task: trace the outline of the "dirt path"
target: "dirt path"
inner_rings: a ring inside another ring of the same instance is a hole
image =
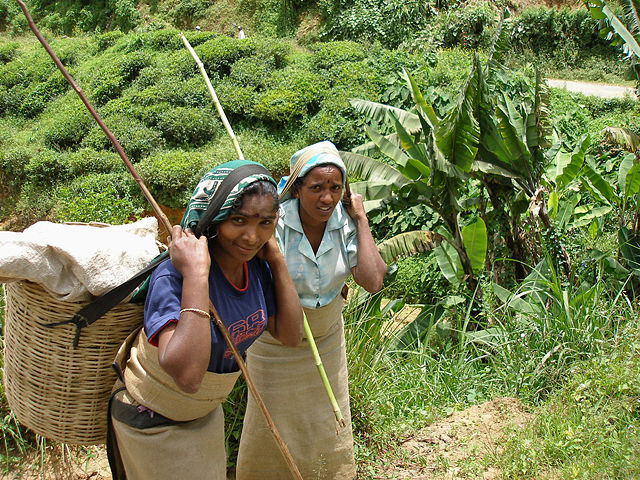
[[[580,93],[584,95],[601,97],[606,98],[623,98],[627,96],[636,99],[634,88],[616,85],[592,82],[576,81],[553,79],[546,79],[547,84],[551,87],[562,88],[568,91]]]
[[[533,416],[514,398],[497,398],[482,404],[473,406],[463,411],[458,411],[417,431],[406,434],[395,448],[389,450],[387,458],[382,459],[374,469],[375,473],[360,472],[358,480],[389,480],[410,479],[415,480],[438,479],[456,480],[461,479],[473,479],[492,480],[500,478],[500,472],[494,467],[483,462],[484,455],[501,451],[503,435],[506,428],[524,429]],[[63,457],[61,445],[47,448],[44,456],[36,455],[23,464],[22,470],[9,473],[0,477],[4,480],[112,480],[104,448],[100,446],[67,448]]]

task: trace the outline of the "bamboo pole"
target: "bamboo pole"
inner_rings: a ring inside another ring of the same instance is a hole
[[[243,160],[244,157],[240,148],[239,143],[226,116],[208,76],[203,64],[189,42],[183,34],[179,34],[185,46],[194,59],[204,79],[215,106],[224,125],[232,141],[237,153],[239,159]]]
[[[324,387],[332,407],[337,422],[340,427],[345,427],[346,424],[334,394],[325,370],[314,339],[313,334],[308,323],[306,316],[303,313],[303,323],[304,331],[314,358],[315,363],[321,378]]]
[[[76,92],[91,114],[110,140],[152,207],[155,213],[170,235],[172,230],[171,224],[144,184],[113,134],[109,130],[95,111],[89,101],[62,64],[40,33],[22,0],[16,0],[23,12],[28,22],[29,26],[52,59],[65,78]],[[214,306],[210,299],[208,308],[212,314],[214,322],[218,327],[241,370],[244,376],[249,389],[260,406],[273,436],[281,451],[294,479],[302,480],[302,477],[268,412],[253,382],[243,359],[229,335]]]

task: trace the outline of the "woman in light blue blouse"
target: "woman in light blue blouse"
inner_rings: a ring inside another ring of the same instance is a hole
[[[276,236],[312,332],[347,427],[338,427],[306,339],[299,347],[287,347],[266,333],[248,350],[247,365],[269,411],[304,479],[353,479],[355,471],[342,312],[344,301],[340,293],[347,277],[351,274],[355,282],[371,293],[381,289],[386,268],[373,239],[360,195],[352,193],[345,199],[346,168],[332,142],[325,141],[307,147],[295,153],[291,160],[291,176],[282,180],[282,202]],[[255,403],[250,396],[244,421],[236,474],[237,479],[281,480],[289,477],[288,469]]]

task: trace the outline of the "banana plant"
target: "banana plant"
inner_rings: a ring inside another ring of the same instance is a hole
[[[599,21],[601,26],[600,35],[605,38],[611,41],[612,45],[619,46],[625,55],[625,57],[631,61],[631,68],[636,78],[636,92],[640,86],[640,0],[622,0],[619,2],[623,8],[623,15],[619,18],[603,0],[583,0],[584,4],[594,19]]]
[[[452,251],[457,258],[453,264],[461,266],[449,278],[464,279],[472,291],[476,290],[478,272],[483,264],[486,251],[486,228],[468,228],[464,235],[459,220],[463,208],[459,201],[461,193],[470,177],[471,167],[477,153],[480,130],[474,112],[477,101],[481,71],[477,58],[454,107],[442,118],[438,117],[434,108],[423,95],[414,79],[405,69],[402,74],[411,93],[415,111],[410,111],[360,99],[351,99],[354,109],[373,122],[392,124],[394,136],[385,136],[373,127],[365,127],[367,134],[378,150],[389,159],[391,165],[364,155],[344,152],[342,156],[351,174],[368,180],[352,184],[353,190],[364,194],[367,209],[406,209],[414,205],[425,204],[438,214],[445,227],[444,233],[434,232],[415,232],[391,239],[387,244],[393,244],[396,252],[411,250],[416,243],[429,248],[436,248],[440,256]],[[356,151],[370,151],[370,145]],[[474,247],[472,256],[466,248],[470,246]],[[484,240],[477,238],[484,235]]]

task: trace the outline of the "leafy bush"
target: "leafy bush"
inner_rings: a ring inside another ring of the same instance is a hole
[[[145,203],[144,199],[137,189],[130,176],[124,173],[93,173],[76,179],[69,185],[60,188],[56,197],[56,203],[53,209],[53,216],[57,221],[82,222],[96,221],[113,224],[120,224],[139,219],[144,211]]]
[[[440,271],[434,255],[430,252],[425,252],[406,258],[400,259],[397,263],[398,269],[394,280],[387,288],[387,293],[390,298],[402,299],[408,303],[434,304],[439,300],[446,296],[450,290],[450,286]]]
[[[91,79],[92,87],[90,91],[92,100],[98,105],[103,105],[110,100],[120,96],[123,90],[137,75],[141,70],[149,64],[150,59],[147,54],[140,52],[134,52],[119,56],[113,56],[100,59],[101,63],[108,62],[106,67],[102,66],[98,71],[93,74]]]
[[[19,113],[28,118],[34,117],[42,112],[46,107],[50,100],[66,91],[69,85],[63,76],[57,72],[53,72],[47,81],[43,83],[32,83],[29,88],[24,91],[24,98],[18,109]]]
[[[0,63],[6,63],[12,60],[16,57],[19,46],[18,42],[8,42],[4,43],[0,43]]]
[[[155,129],[149,127],[138,120],[125,114],[114,114],[102,119],[116,138],[124,151],[131,161],[136,161],[156,150],[164,147],[164,141],[162,137],[162,133]],[[91,148],[95,150],[103,150],[113,148],[110,141],[103,131],[98,125],[94,125],[81,142],[81,146]]]
[[[29,182],[42,187],[52,187],[66,180],[69,175],[69,166],[65,161],[64,157],[58,152],[50,150],[44,150],[33,155],[25,166],[25,175]]]
[[[26,167],[30,160],[32,155],[32,150],[25,146],[15,146],[7,145],[4,149],[0,151],[0,183],[2,186],[0,191],[11,194],[19,192],[22,185],[26,180],[27,176],[26,171]]]
[[[215,72],[221,78],[229,74],[232,66],[236,61],[242,58],[254,55],[256,51],[256,44],[249,39],[239,40],[223,36],[219,36],[204,43],[195,48],[196,53],[202,62],[207,73]]]
[[[45,144],[57,150],[64,150],[78,147],[93,124],[93,120],[83,104],[77,97],[75,92],[70,92],[62,97],[50,103],[43,115],[43,119],[40,127],[40,131]]]
[[[290,121],[300,120],[305,114],[306,102],[300,92],[291,90],[284,88],[274,88],[259,95],[257,100],[253,108],[252,115],[262,120],[282,125]]]
[[[450,11],[446,13],[438,15],[435,20],[426,31],[430,45],[447,48],[458,46],[463,48],[474,49],[481,47],[488,47],[493,35],[493,28],[496,23],[496,13],[489,3],[479,3]]]
[[[204,165],[206,160],[202,153],[173,150],[152,155],[142,160],[137,166],[137,170],[154,197],[161,204],[174,208],[180,208],[186,205],[193,190],[204,172],[209,169]]]
[[[338,41],[334,42],[316,43],[310,47],[314,54],[313,60],[316,68],[329,70],[336,67],[339,64],[347,62],[354,62],[365,59],[366,55],[363,46],[355,42],[349,41]]]
[[[178,27],[191,29],[196,22],[205,16],[208,7],[210,2],[206,0],[181,0],[175,3],[168,13],[168,15],[174,25]]]
[[[186,107],[175,107],[161,112],[158,118],[157,128],[161,131],[164,138],[169,146],[198,147],[214,139],[216,134],[217,123],[213,114],[210,110],[201,109]]]
[[[267,84],[269,78],[276,68],[275,62],[273,58],[258,56],[254,56],[241,59],[235,62],[231,69],[228,80],[232,83],[244,87],[251,87],[257,91],[262,90]]]
[[[90,2],[86,2],[79,0],[64,0],[60,1],[42,0],[36,0],[32,2],[33,10],[32,15],[38,24],[49,29],[55,33],[68,35],[78,32],[85,32],[105,30],[110,28],[128,31],[135,27],[140,18],[134,0],[98,0]]]
[[[112,30],[99,35],[95,37],[96,44],[95,53],[99,53],[114,45],[116,41],[123,37],[124,33],[118,30]]]
[[[123,163],[119,156],[114,152],[98,151],[88,148],[84,148],[74,151],[65,153],[65,157],[69,170],[70,177],[78,177],[93,173],[108,173],[117,171],[125,168]]]

